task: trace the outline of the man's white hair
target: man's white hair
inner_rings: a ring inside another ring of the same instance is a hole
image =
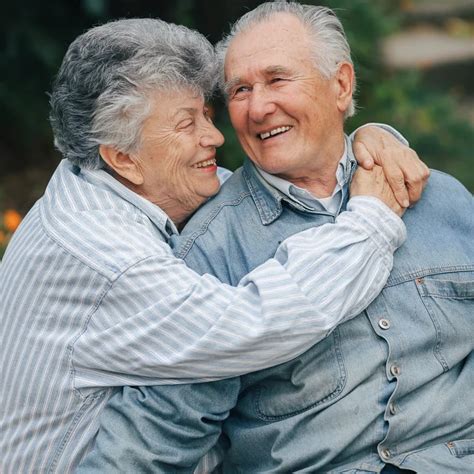
[[[219,68],[219,85],[221,90],[225,95],[225,79],[224,68],[225,58],[229,45],[237,35],[246,31],[254,25],[267,21],[275,15],[281,13],[287,13],[296,16],[309,32],[313,45],[312,55],[314,59],[314,65],[324,78],[328,79],[333,77],[341,63],[346,62],[353,65],[350,49],[342,24],[333,11],[326,7],[299,4],[295,2],[277,1],[264,3],[244,15],[232,25],[230,32],[216,46]],[[355,114],[355,102],[354,98],[345,113],[346,118]],[[355,76],[353,86],[355,91],[356,84]]]

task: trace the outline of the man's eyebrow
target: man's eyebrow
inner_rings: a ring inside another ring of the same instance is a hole
[[[266,76],[272,76],[280,74],[287,75],[291,74],[291,70],[284,66],[278,65],[271,65],[264,69],[263,74]],[[229,94],[232,89],[238,84],[242,83],[242,77],[235,77],[230,79],[224,83],[224,93]]]
[[[273,65],[268,67],[264,70],[264,74],[270,76],[280,74],[284,74],[286,75],[291,73],[291,72],[287,67],[279,65]]]
[[[241,83],[241,78],[239,77],[235,77],[229,80],[224,83],[224,90],[227,95],[237,84]]]
[[[287,75],[291,73],[291,70],[284,66],[278,65],[272,65],[265,68],[263,72],[265,76],[270,76],[279,74],[283,74]],[[242,82],[242,77],[235,77],[230,79],[224,83],[224,89],[226,93],[230,91],[235,86]]]

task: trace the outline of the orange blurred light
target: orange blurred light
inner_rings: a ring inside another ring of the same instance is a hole
[[[12,209],[11,209],[4,211],[3,220],[4,226],[8,231],[13,232],[16,230],[20,223],[22,219],[22,216],[16,211]]]

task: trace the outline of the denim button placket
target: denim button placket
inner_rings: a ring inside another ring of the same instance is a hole
[[[390,328],[390,321],[387,319],[383,318],[379,320],[378,324],[379,326],[382,330],[386,330]]]
[[[399,376],[401,374],[401,370],[399,366],[395,364],[392,364],[390,368],[390,373],[394,376]]]
[[[390,459],[391,457],[391,453],[389,449],[388,448],[384,448],[380,450],[382,451],[380,452],[383,459]]]

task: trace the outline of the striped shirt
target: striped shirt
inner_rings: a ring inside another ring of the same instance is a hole
[[[174,257],[166,242],[177,230],[162,210],[126,188],[103,170],[85,171],[63,161],[55,172],[42,199],[35,204],[12,239],[0,267],[1,380],[0,393],[0,469],[1,473],[47,472],[70,473],[89,449],[98,428],[98,417],[108,399],[121,385],[151,385],[213,380],[257,370],[286,361],[302,353],[344,319],[357,314],[372,301],[384,285],[392,266],[392,254],[405,238],[404,223],[375,198],[355,198],[333,224],[306,231],[283,242],[274,257],[242,279],[236,288],[221,283],[210,275],[199,276]]]

